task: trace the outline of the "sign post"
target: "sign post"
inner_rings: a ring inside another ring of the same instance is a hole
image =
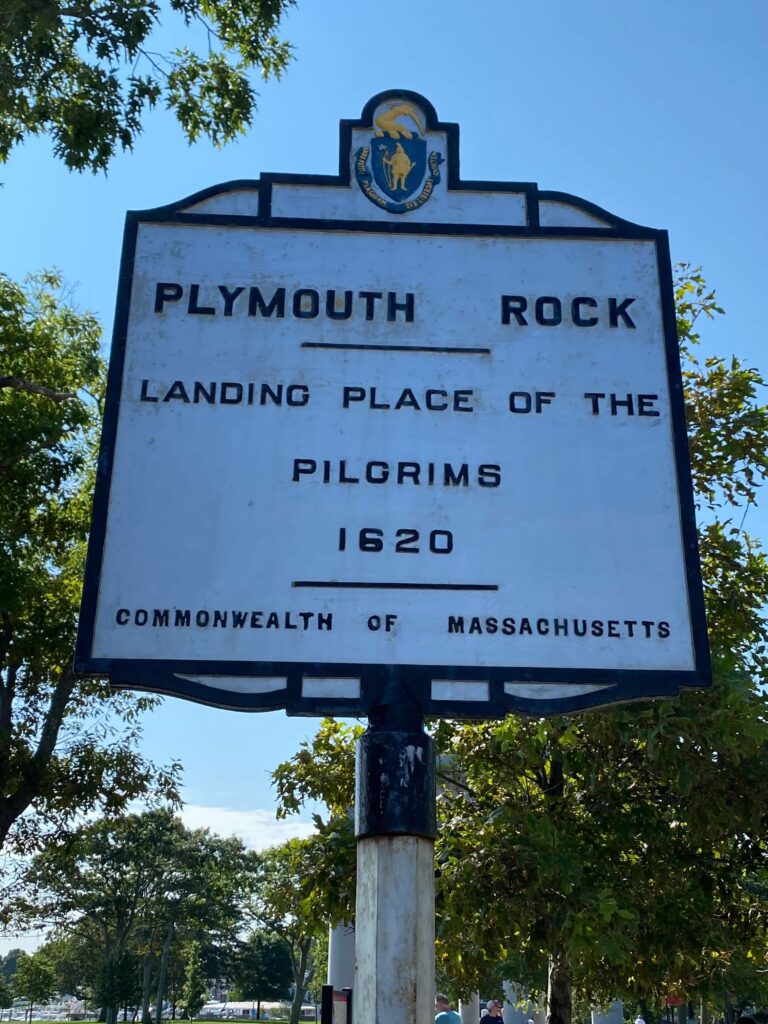
[[[424,717],[491,719],[513,711],[542,716],[679,693],[680,687],[709,685],[710,675],[666,232],[632,224],[578,197],[519,182],[463,181],[459,174],[459,126],[441,122],[425,97],[398,89],[371,98],[358,120],[341,122],[339,175],[272,174],[216,186],[167,207],[128,214],[75,671],[108,675],[113,685],[161,692],[235,710],[367,716],[370,724],[359,750],[357,826],[361,882],[373,902],[358,908],[358,973],[355,1002],[361,1018],[393,1016],[376,976],[396,984],[390,929],[421,922],[409,956],[426,984],[407,1004],[407,1019],[425,1019],[429,907],[434,768]],[[390,870],[381,850],[413,863],[413,920],[388,918],[379,901]]]

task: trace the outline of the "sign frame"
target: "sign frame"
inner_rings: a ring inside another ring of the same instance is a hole
[[[338,175],[266,173],[254,180],[238,180],[210,187],[167,206],[127,213],[93,513],[93,524],[86,565],[82,611],[75,655],[75,673],[107,675],[112,686],[173,695],[215,706],[248,711],[283,709],[294,715],[363,715],[380,702],[390,687],[404,682],[425,716],[476,719],[499,718],[512,711],[538,716],[565,713],[621,702],[677,695],[682,687],[711,685],[711,675],[689,459],[667,231],[632,224],[586,200],[564,192],[544,190],[529,182],[462,181],[459,174],[459,126],[439,121],[432,105],[421,95],[405,90],[390,90],[367,101],[360,119],[341,121]],[[196,660],[112,659],[91,656],[107,520],[139,225],[149,223],[333,232],[372,232],[394,236],[438,235],[483,237],[645,240],[654,244],[659,278],[674,455],[695,669],[691,671],[624,670],[436,665],[400,665],[298,662]],[[280,186],[315,186],[348,191],[354,185],[351,155],[354,130],[368,128],[381,104],[397,101],[415,104],[424,114],[428,132],[444,132],[447,140],[446,187],[455,193],[513,193],[523,197],[526,212],[524,225],[455,223],[411,220],[405,210],[390,210],[388,219],[362,220],[278,216],[273,213],[273,191]],[[221,196],[245,191],[258,194],[258,215],[189,211]],[[593,218],[595,226],[554,227],[541,224],[541,204],[565,204]],[[486,698],[455,700],[451,695],[452,682],[487,683]],[[328,679],[357,682],[349,689],[322,685]],[[236,683],[247,679],[261,692],[246,691]],[[211,686],[214,679],[231,680],[234,685]]]

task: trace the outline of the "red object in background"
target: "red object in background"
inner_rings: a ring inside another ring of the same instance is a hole
[[[667,997],[666,1002],[666,1006],[679,1006],[683,1005],[685,1001],[684,997],[673,994]]]

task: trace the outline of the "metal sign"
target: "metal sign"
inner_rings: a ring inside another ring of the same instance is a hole
[[[365,713],[392,681],[406,681],[427,715],[488,718],[518,709],[540,715],[677,692],[681,686],[708,684],[710,678],[666,233],[626,222],[579,198],[527,184],[460,180],[457,125],[440,123],[428,100],[399,90],[374,96],[358,121],[342,121],[339,175],[274,175],[217,186],[167,207],[128,215],[76,671],[108,674],[113,684],[171,693],[219,706],[253,710],[282,707],[293,713]]]

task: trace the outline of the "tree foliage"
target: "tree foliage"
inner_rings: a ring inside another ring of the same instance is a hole
[[[257,105],[251,75],[256,70],[265,79],[280,77],[291,57],[291,46],[278,38],[280,19],[295,0],[117,0],[5,0],[0,15],[0,161],[6,161],[13,147],[30,135],[50,133],[55,153],[69,169],[103,171],[118,150],[130,149],[141,131],[144,113],[160,102],[174,112],[189,143],[205,135],[217,146],[232,139],[249,127]]]
[[[289,943],[282,937],[264,930],[255,930],[250,933],[235,960],[229,976],[230,986],[230,998],[242,1000],[280,1000],[289,998],[294,978]]]
[[[290,1014],[289,1024],[297,1024],[305,991],[310,985],[314,975],[313,946],[317,938],[328,926],[326,894],[321,890],[322,880],[315,867],[318,861],[324,862],[322,851],[324,840],[321,836],[313,835],[305,839],[293,839],[261,853],[258,883],[254,893],[254,914],[261,926],[284,940],[288,947],[295,989]]]
[[[177,765],[159,771],[137,752],[138,712],[156,701],[108,691],[105,681],[76,679],[71,668],[80,595],[104,368],[99,354],[100,330],[94,318],[68,303],[57,274],[44,274],[19,285],[0,275],[0,536],[0,849],[7,840],[15,853],[32,853],[48,835],[67,829],[83,815],[97,811],[119,813],[136,797],[176,799]],[[0,918],[12,907],[9,891],[0,894]]]
[[[438,951],[440,971],[462,993],[509,978],[548,994],[550,1021],[569,1024],[573,994],[586,1001],[661,997],[673,991],[713,998],[728,990],[766,998],[768,900],[768,703],[762,688],[766,680],[768,565],[759,544],[744,530],[746,516],[768,471],[768,409],[759,402],[760,374],[734,358],[701,357],[698,347],[700,322],[723,313],[698,269],[679,267],[676,296],[693,475],[698,507],[702,571],[715,676],[712,690],[686,692],[674,699],[539,720],[510,715],[502,722],[477,725],[441,722],[436,727],[442,781],[437,846]],[[352,736],[325,722],[316,740],[276,770],[275,777],[285,813],[328,792],[329,824],[352,802]],[[351,875],[355,861],[348,853],[345,870]]]
[[[55,993],[55,975],[46,960],[44,954],[39,951],[31,955],[27,954],[19,958],[14,980],[15,995],[29,1000],[29,1019],[32,1020],[34,1004],[46,1003]]]
[[[97,1001],[107,1009],[107,1021],[115,1021],[117,1006],[134,998],[140,964],[145,985],[154,980],[157,1008],[165,998],[170,953],[174,946],[196,944],[196,957],[199,962],[201,944],[213,941],[221,948],[234,945],[256,875],[257,859],[236,839],[222,839],[203,829],[189,830],[168,810],[159,810],[98,821],[50,845],[35,858],[27,878],[26,920],[56,924],[60,931],[88,944],[91,975],[80,980],[93,986]]]
[[[191,1020],[197,1015],[205,1002],[208,988],[206,978],[203,972],[202,965],[200,943],[193,942],[188,945],[185,957],[186,963],[182,993],[182,1000],[186,1017]]]

